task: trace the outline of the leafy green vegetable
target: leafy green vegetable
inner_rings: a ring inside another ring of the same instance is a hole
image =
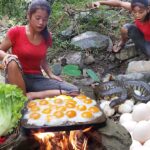
[[[67,65],[63,67],[63,73],[66,75],[72,76],[76,76],[77,77],[81,75],[81,71],[80,71],[78,66],[76,65]]]
[[[87,69],[87,74],[95,81],[99,82],[100,81],[98,76],[96,74],[92,69]]]
[[[12,132],[14,128],[16,128],[22,115],[21,113],[21,109],[23,108],[25,101],[27,101],[27,97],[24,96],[22,90],[18,88],[14,85],[6,84],[0,84],[0,136],[4,136]]]

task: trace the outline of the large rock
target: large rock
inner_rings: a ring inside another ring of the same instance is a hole
[[[126,73],[132,73],[136,72],[141,73],[149,73],[150,71],[150,61],[144,61],[140,60],[142,61],[133,61],[128,64],[128,69],[127,67]]]
[[[99,129],[100,134],[101,132],[102,139],[102,143],[106,149],[107,150],[129,150],[130,148],[130,144],[131,146],[132,141],[131,137],[129,133],[124,127],[119,124],[114,122],[114,121],[108,119],[107,121],[107,125],[104,127]]]
[[[75,46],[82,48],[80,49],[85,49],[96,48],[101,51],[102,50],[109,48],[110,44],[110,40],[111,42],[110,38],[104,35],[102,35],[96,32],[90,31],[88,31],[86,32],[74,37],[73,39],[72,37],[71,44],[73,44]]]
[[[118,53],[115,54],[115,57],[120,60],[122,61],[125,60],[135,57],[138,53],[136,50],[134,45],[130,45],[132,46],[127,46]]]

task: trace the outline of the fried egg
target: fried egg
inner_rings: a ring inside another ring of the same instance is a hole
[[[77,104],[76,109],[80,111],[84,111],[88,108],[84,105],[78,105]]]
[[[96,106],[92,106],[88,108],[88,111],[92,112],[92,113],[94,117],[95,118],[100,117],[102,114],[101,110]]]
[[[90,107],[96,105],[96,101],[89,98],[88,99],[84,99],[83,102],[87,107]]]
[[[32,107],[37,106],[37,102],[35,101],[30,101],[29,103],[28,101],[27,108],[31,108]]]
[[[45,124],[45,116],[41,115],[40,113],[34,112],[32,113],[30,113],[26,114],[25,118],[27,119],[27,123],[31,125],[42,126]]]
[[[76,122],[85,122],[93,120],[94,118],[93,114],[89,111],[85,111],[81,113],[80,113],[76,119]]]
[[[64,112],[60,111],[56,111],[51,115],[53,119],[53,123],[56,123],[54,124],[59,125],[65,123],[67,121],[67,117],[65,116]]]

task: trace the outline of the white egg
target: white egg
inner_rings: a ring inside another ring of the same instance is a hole
[[[100,108],[103,110],[105,106],[105,105],[109,105],[111,103],[109,101],[103,100],[102,100],[100,104]]]
[[[132,114],[130,113],[125,113],[121,115],[119,119],[119,122],[122,124],[126,122],[133,121],[132,116]]]
[[[148,140],[144,143],[144,146],[146,146],[150,148],[150,139]]]
[[[150,132],[147,131],[150,131],[150,124],[146,121],[141,121],[139,122],[138,122],[136,126],[135,127],[135,128],[132,133],[133,139],[137,140],[138,141],[143,144],[145,142],[149,139],[150,139]]]
[[[113,115],[114,115],[115,111],[115,109],[110,107],[109,104],[106,104],[104,107],[103,111],[105,115],[109,117]]]
[[[142,150],[150,150],[150,147],[144,146],[143,145]]]
[[[122,127],[123,125],[130,134],[134,129],[137,123],[138,122],[133,121],[130,121],[122,123]]]
[[[130,113],[132,110],[132,106],[128,104],[124,103],[124,104],[119,105],[118,112],[121,113]]]
[[[142,148],[142,144],[136,140],[133,140],[131,146],[130,145],[130,150],[132,150],[138,148]]]
[[[144,120],[148,120],[150,115],[150,108],[146,105],[148,104],[140,103],[142,104],[135,105],[133,108],[132,116],[133,120],[138,121]]]
[[[147,105],[150,109],[150,100],[148,103],[147,101]]]
[[[127,104],[133,107],[134,106],[134,102],[133,99],[128,99],[130,100],[126,100],[125,103],[126,104]]]

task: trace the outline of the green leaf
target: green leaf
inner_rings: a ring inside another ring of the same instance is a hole
[[[81,71],[80,71],[78,66],[76,65],[67,65],[63,67],[63,73],[66,75],[72,76],[76,76],[77,77],[81,75]]]
[[[87,74],[95,81],[99,82],[100,80],[98,76],[96,74],[92,69],[87,69]]]

